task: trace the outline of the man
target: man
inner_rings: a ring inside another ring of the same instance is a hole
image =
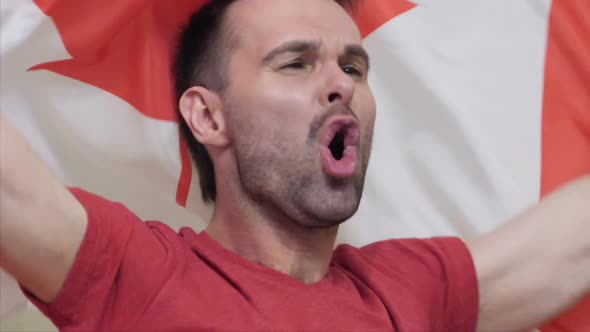
[[[216,1],[196,14],[181,37],[175,70],[184,132],[199,168],[203,199],[215,202],[214,216],[203,234],[185,228],[178,234],[159,222],[144,223],[122,206],[77,189],[67,190],[59,183],[13,128],[1,120],[1,266],[15,276],[42,311],[64,330],[347,330],[454,331],[511,331],[532,328],[560,312],[590,291],[590,177],[575,181],[496,232],[465,244],[457,238],[387,241],[357,249],[345,245],[333,251],[338,225],[353,215],[358,206],[370,152],[375,105],[367,80],[369,61],[356,26],[343,8],[351,9],[351,2],[328,0],[253,0],[245,1]]]

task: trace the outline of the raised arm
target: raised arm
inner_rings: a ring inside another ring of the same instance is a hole
[[[24,286],[43,301],[50,302],[54,299],[64,282],[73,263],[87,226],[87,217],[84,208],[68,190],[58,180],[17,130],[12,127],[0,114],[0,266],[13,276]]]
[[[480,291],[480,316],[477,331],[522,331],[534,328],[557,315],[590,293],[590,175],[565,186],[522,215],[488,235],[469,243],[477,271]]]

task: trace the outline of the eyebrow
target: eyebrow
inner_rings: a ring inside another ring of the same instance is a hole
[[[263,58],[263,63],[270,63],[278,56],[285,53],[318,53],[321,48],[321,42],[317,41],[312,41],[295,40],[286,42],[272,50]],[[349,57],[359,57],[364,61],[368,70],[370,61],[368,53],[362,46],[355,44],[347,44],[344,51],[340,56]]]
[[[344,56],[353,57],[358,57],[362,59],[365,63],[367,71],[370,67],[370,58],[367,51],[361,46],[356,44],[350,44],[345,47]]]
[[[314,53],[318,53],[321,45],[318,41],[307,41],[295,40],[293,41],[289,41],[277,47],[271,51],[264,57],[263,62],[266,63],[270,63],[278,56],[285,53],[304,53],[309,52]]]

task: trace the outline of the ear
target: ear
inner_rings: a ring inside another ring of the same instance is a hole
[[[187,90],[181,97],[179,101],[179,108],[182,116],[196,139],[202,144],[206,146],[222,146],[229,144],[229,139],[227,135],[225,119],[222,109],[222,104],[220,96],[216,93],[203,87],[195,86]]]

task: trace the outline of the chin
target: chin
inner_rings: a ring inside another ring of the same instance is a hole
[[[326,215],[322,216],[324,218],[318,218],[316,222],[317,227],[330,227],[337,226],[345,222],[351,218],[354,214],[356,210],[355,211],[350,213],[351,212],[342,213],[340,210],[338,213],[334,213],[330,215]]]
[[[324,200],[318,199],[309,206],[304,209],[305,213],[308,217],[309,223],[308,221],[309,226],[316,227],[330,227],[339,225],[352,217],[358,209],[360,200],[355,198],[351,198],[344,200],[336,200],[332,197]]]
[[[323,227],[327,227],[339,225],[352,217],[357,211],[359,207],[362,194],[363,182],[361,177],[343,180],[324,177],[324,179],[314,182],[313,186],[306,188],[312,190],[307,190],[299,191],[298,197],[294,197],[294,201],[299,202],[298,207],[300,211],[304,214],[310,226]]]

